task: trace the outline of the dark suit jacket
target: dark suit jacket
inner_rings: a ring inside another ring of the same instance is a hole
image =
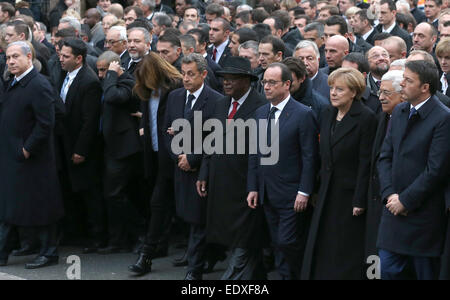
[[[225,49],[220,58],[218,62],[218,66],[219,64],[223,69],[225,61],[229,55],[230,57],[231,55],[230,49],[229,47],[229,43],[231,42],[228,42],[228,43],[225,48]],[[207,53],[210,57],[212,59],[213,50],[214,46],[209,46],[211,47],[207,48]]]
[[[303,38],[300,32],[297,28],[296,28],[289,31],[284,35],[283,35],[281,39],[285,43],[286,47],[289,47],[291,51],[292,53],[299,42],[304,39]]]
[[[366,88],[361,98],[362,101],[364,105],[365,105],[372,110],[375,114],[379,114],[382,110],[381,104],[377,95],[371,91],[369,87],[367,85]]]
[[[88,188],[98,181],[98,169],[96,164],[98,159],[99,149],[97,149],[101,103],[102,89],[98,77],[89,66],[83,65],[71,85],[66,96],[65,106],[66,110],[64,125],[64,133],[62,138],[64,148],[65,160],[70,176],[73,191],[80,191]],[[74,165],[71,159],[73,154],[77,154],[85,157],[86,161],[78,165]],[[60,91],[66,75],[65,72],[61,74],[61,79],[57,90]]]
[[[119,77],[117,73],[113,71],[108,71],[105,78],[102,81],[103,96],[102,123],[102,131],[105,144],[105,152],[109,154],[112,158],[119,159],[127,157],[140,151],[141,147],[138,132],[139,127],[137,119],[129,114],[135,110],[131,109],[137,107],[138,103],[132,103],[139,100],[132,96],[132,89],[135,83],[134,79],[129,73],[125,72]]]
[[[370,72],[367,76],[366,82],[366,86],[370,88],[371,92],[375,94],[376,95],[379,89],[371,73]]]
[[[325,97],[317,92],[318,91],[313,90],[313,85],[310,79],[306,78],[304,82],[301,85],[299,89],[291,94],[292,97],[304,105],[310,107],[314,112],[317,120],[320,125],[321,118],[321,112],[326,106],[330,105],[329,99]]]
[[[385,137],[390,116],[382,111],[378,116],[378,124],[373,146],[371,157],[370,172],[370,177],[368,193],[368,199],[366,215],[366,243],[365,252],[367,257],[371,255],[377,255],[378,251],[376,247],[376,243],[383,205],[381,198],[380,190],[379,177],[377,167],[377,162],[379,158],[383,142]]]
[[[49,42],[48,41],[45,37],[44,39],[41,43],[45,45],[49,50],[51,54],[57,53],[56,52],[55,47]]]
[[[374,29],[370,35],[369,35],[365,41],[373,46],[374,46],[374,38],[379,32],[376,27],[373,27]],[[362,37],[361,38],[362,40]]]
[[[325,51],[325,44],[323,44],[319,49],[320,58],[319,67],[319,68],[323,68],[327,66]]]
[[[328,83],[328,74],[319,69],[318,73],[314,79],[312,81],[313,85],[313,89],[323,96],[328,99],[330,98],[330,89]]]
[[[259,202],[263,204],[265,199],[269,199],[270,205],[277,208],[292,209],[297,195],[299,191],[311,195],[313,192],[318,163],[318,128],[313,111],[309,108],[291,98],[290,98],[280,115],[278,122],[281,135],[274,135],[272,146],[277,142],[279,146],[279,150],[278,161],[272,165],[263,165],[260,159],[265,158],[267,159],[267,155],[262,155],[259,148],[257,154],[251,155],[249,159],[248,182],[248,191],[255,191],[259,192]],[[270,104],[266,104],[258,109],[255,113],[255,119],[259,121],[268,119],[270,108]],[[259,143],[266,143],[266,141],[259,141]]]
[[[407,52],[408,50],[408,53],[412,46],[412,39],[408,32],[399,27],[399,26],[397,23],[390,33],[392,35],[397,36],[403,39],[406,43],[407,47]],[[377,26],[377,30],[380,32],[382,32],[382,24],[380,24]]]
[[[423,11],[420,9],[416,7],[412,9],[411,8],[411,13],[414,17],[418,25],[419,24],[427,21],[427,19]]]
[[[126,70],[127,70],[130,59],[131,59],[129,53],[127,49],[122,56],[120,58],[121,63],[121,67],[125,69]]]
[[[175,166],[174,178],[176,183],[175,188],[175,195],[177,215],[187,222],[197,224],[204,224],[206,221],[206,200],[199,196],[196,189],[196,183],[201,165],[203,154],[195,154],[194,151],[198,150],[199,145],[195,145],[194,134],[196,130],[194,122],[194,116],[195,112],[202,112],[201,125],[213,115],[216,103],[222,96],[210,88],[205,84],[203,89],[192,108],[192,113],[185,119],[191,124],[191,132],[188,134],[191,139],[191,147],[185,153],[191,169],[195,169],[195,171],[190,171],[186,172],[177,167],[179,153],[174,153],[171,148],[170,144],[172,140],[179,132],[173,136],[166,134],[167,148]],[[170,93],[168,97],[166,114],[165,119],[166,128],[171,127],[173,121],[184,118],[184,112],[187,99],[187,92],[185,88],[180,88]],[[208,133],[202,130],[203,135],[202,142]],[[188,129],[182,128],[183,131]]]
[[[366,41],[362,38],[360,37],[356,37],[356,42],[355,44],[360,47],[360,48],[362,52],[360,53],[364,54],[372,48],[372,45]]]
[[[63,215],[63,208],[56,167],[53,130],[55,122],[55,100],[57,96],[48,80],[34,69],[11,88],[11,82],[7,82],[5,93],[0,92],[0,134],[2,142],[0,144],[0,220],[9,224],[23,226],[43,226],[56,223]],[[30,157],[26,160],[23,153],[23,148],[30,152]]]
[[[392,114],[391,127],[385,138],[378,163],[378,170],[380,177],[381,196],[385,204],[389,195],[399,194],[399,199],[408,212],[408,216],[395,216],[384,207],[378,235],[377,247],[383,249],[404,255],[417,256],[437,257],[441,255],[444,242],[447,221],[445,207],[445,189],[447,184],[450,160],[450,140],[448,136],[450,129],[450,111],[433,95],[418,111],[416,116],[409,120],[410,103],[402,103],[397,106]]]

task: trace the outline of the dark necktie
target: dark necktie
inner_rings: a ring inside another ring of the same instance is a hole
[[[413,107],[410,111],[409,115],[408,120],[410,120],[415,116],[418,114],[417,110]]]
[[[17,82],[16,78],[14,78],[10,85],[12,88]]]
[[[217,48],[214,47],[213,51],[212,58],[214,61],[215,63],[216,59],[217,51]]]
[[[275,118],[275,114],[278,109],[277,107],[272,107],[269,113],[268,117],[267,134],[267,145],[270,146],[271,146],[271,129],[272,123],[274,123]]]
[[[381,83],[381,81],[375,81],[377,88],[380,89]]]
[[[184,114],[184,118],[189,118],[191,113],[192,113],[192,102],[195,98],[196,97],[192,94],[189,94],[187,102],[185,105]]]
[[[138,62],[132,61],[131,60],[128,68],[127,71],[132,70],[134,70],[135,66],[139,63]]]

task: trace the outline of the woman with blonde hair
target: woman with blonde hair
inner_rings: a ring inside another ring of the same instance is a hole
[[[444,38],[439,41],[436,47],[435,53],[438,61],[443,73],[440,79],[440,91],[444,94],[448,96],[450,95],[449,83],[450,77],[450,38]]]
[[[322,113],[320,136],[320,150],[321,160],[320,185],[317,202],[315,206],[303,263],[302,278],[307,279],[363,279],[364,270],[365,220],[365,211],[368,191],[372,145],[376,130],[376,118],[373,112],[360,101],[366,86],[364,77],[358,70],[347,68],[340,68],[330,74],[328,81],[330,88],[330,98],[331,106],[327,107]]]
[[[151,181],[156,179],[151,197],[150,206],[152,214],[144,243],[140,251],[136,264],[128,266],[130,271],[137,274],[144,274],[151,271],[151,260],[159,256],[161,251],[167,253],[167,241],[162,245],[159,240],[164,239],[163,235],[165,227],[169,226],[168,222],[170,213],[175,205],[174,196],[174,164],[169,155],[168,145],[164,142],[168,140],[167,132],[168,128],[164,124],[165,114],[168,96],[170,92],[182,86],[182,76],[177,69],[157,54],[151,52],[142,59],[134,73],[136,79],[135,92],[141,100],[142,124],[141,135],[143,136],[145,177]]]

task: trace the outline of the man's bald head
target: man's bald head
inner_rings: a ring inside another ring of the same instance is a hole
[[[390,60],[392,61],[400,59],[406,58],[407,52],[407,46],[404,40],[397,36],[392,36],[382,41],[381,46],[385,49],[386,49],[389,54]]]
[[[325,52],[327,63],[330,69],[335,69],[341,67],[343,59],[349,52],[349,43],[345,37],[336,35],[331,37],[327,39],[325,46]]]
[[[86,24],[88,24],[90,28],[94,27],[96,23],[100,22],[101,18],[101,16],[97,9],[96,8],[92,8],[87,10],[85,15],[86,17]]]

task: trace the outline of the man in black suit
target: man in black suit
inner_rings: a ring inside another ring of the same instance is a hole
[[[0,266],[6,266],[11,249],[11,241],[10,237],[13,229],[18,226],[25,226],[29,230],[34,230],[40,242],[40,253],[31,263],[26,264],[25,268],[32,269],[59,263],[57,250],[58,242],[57,222],[63,217],[63,208],[57,175],[55,154],[53,143],[53,131],[55,123],[55,95],[54,90],[48,81],[33,68],[32,61],[32,52],[27,43],[21,41],[11,43],[6,50],[8,69],[15,77],[6,83],[6,92],[1,91],[0,104],[0,135],[2,139],[0,146],[0,207]]]
[[[206,257],[206,208],[207,200],[197,193],[196,184],[202,159],[202,152],[198,153],[198,149],[202,149],[202,144],[198,144],[194,139],[193,131],[196,131],[194,120],[200,112],[200,121],[196,120],[197,124],[202,124],[212,116],[216,103],[222,96],[204,84],[207,73],[206,68],[207,64],[205,59],[200,54],[190,54],[182,59],[182,70],[184,87],[173,91],[169,95],[165,121],[169,135],[167,147],[171,149],[170,154],[176,165],[174,175],[175,187],[176,214],[191,226],[187,253],[188,267],[185,280],[201,280]],[[182,140],[183,146],[181,153],[171,145],[172,139],[179,139],[177,135],[188,129],[184,128],[175,133],[171,126],[176,119],[184,119],[190,123],[191,130],[187,135],[191,140],[190,147],[185,146],[186,141]],[[199,142],[203,143],[204,136]]]
[[[313,191],[318,162],[318,127],[312,110],[294,100],[290,95],[290,86],[292,81],[291,72],[284,64],[274,63],[269,66],[265,72],[263,81],[266,97],[271,103],[260,107],[255,113],[255,119],[267,121],[267,140],[260,139],[258,143],[258,154],[251,155],[249,160],[248,189],[249,193],[247,200],[249,207],[256,209],[259,205],[263,206],[273,245],[276,249],[275,254],[275,262],[282,279],[299,279],[310,218],[311,209],[308,204],[309,198]],[[262,154],[261,144],[271,147],[268,154]]]
[[[127,70],[128,66],[130,59],[131,59],[127,48],[127,33],[125,28],[121,26],[112,26],[108,31],[106,35],[105,42],[105,48],[116,53],[120,58],[121,67]]]
[[[400,28],[396,21],[395,17],[397,12],[395,3],[391,0],[382,0],[380,3],[379,26],[378,24],[377,29],[380,33],[382,32],[386,32],[392,35],[401,37],[406,42],[408,50],[412,47],[412,40],[410,35],[404,30]]]
[[[164,59],[176,68],[181,72],[181,66],[182,52],[180,40],[176,35],[172,34],[165,34],[161,36],[158,41],[157,44],[156,52]]]
[[[290,23],[284,22],[280,17],[274,16],[265,19],[263,23],[270,26],[272,33],[272,35],[277,37],[281,39],[284,43],[289,57],[293,51],[298,42],[302,39],[300,32],[297,28],[293,31],[289,31],[289,27]]]
[[[367,15],[367,10],[360,10],[354,15],[350,24],[352,25],[353,31],[356,36],[357,40],[361,39],[374,46],[374,42],[373,37],[379,32],[373,25],[373,19],[369,19]]]
[[[381,79],[384,74],[389,70],[390,65],[390,61],[389,54],[387,50],[379,46],[375,46],[367,52],[366,56],[369,63],[369,68],[370,72],[367,76],[367,86],[370,87],[372,93],[377,94],[381,83]]]
[[[426,0],[424,6],[424,12],[427,19],[426,21],[431,24],[438,30],[439,22],[439,15],[441,11],[442,0]]]
[[[402,96],[407,102],[398,105],[392,114],[390,127],[383,144],[378,164],[381,198],[385,206],[381,219],[377,243],[381,264],[381,279],[437,279],[439,275],[440,256],[442,253],[445,239],[447,220],[445,202],[445,195],[450,165],[450,141],[447,136],[450,131],[450,111],[434,96],[438,83],[438,71],[434,65],[426,61],[411,61],[406,63],[402,84]]]
[[[304,39],[307,40],[314,42],[317,45],[320,56],[319,66],[322,68],[326,66],[325,49],[325,45],[323,37],[324,35],[324,24],[320,22],[313,22],[309,24],[307,24],[304,28]]]
[[[207,52],[207,47],[209,39],[208,34],[204,31],[198,28],[193,29],[189,30],[187,34],[191,35],[195,38],[196,42],[196,47],[194,52],[202,55],[207,61],[209,67],[214,73],[215,74],[220,70],[222,69],[220,65],[215,62]]]
[[[228,56],[230,56],[229,42],[229,38],[231,27],[229,22],[222,18],[216,18],[211,22],[210,26],[209,37],[209,41],[213,45],[206,50],[211,59],[222,67],[224,66],[224,62]]]
[[[261,80],[263,80],[264,73],[265,71],[271,63],[281,62],[285,54],[286,49],[284,44],[282,40],[274,36],[270,35],[265,37],[259,42],[259,46],[258,50],[259,54],[259,63],[261,67],[262,72],[258,74],[259,79],[257,87],[257,92],[264,93],[264,88],[262,84],[261,85]]]
[[[139,220],[138,213],[131,203],[129,192],[130,184],[136,174],[141,148],[138,132],[138,120],[130,115],[139,107],[138,99],[132,96],[132,91],[135,81],[132,75],[122,70],[119,56],[110,50],[100,56],[97,63],[103,91],[102,98],[102,112],[100,122],[100,131],[103,135],[104,147],[104,167],[103,180],[104,186],[103,193],[108,207],[109,249],[102,249],[102,253],[120,251],[127,243],[127,237],[135,235],[131,226],[129,220]],[[98,249],[92,248],[92,252]]]
[[[265,272],[262,268],[262,235],[256,233],[262,225],[263,215],[260,209],[254,211],[247,207],[242,207],[242,202],[247,196],[247,184],[249,145],[250,136],[247,134],[242,142],[246,152],[242,154],[222,152],[203,156],[197,187],[198,193],[204,197],[208,196],[207,219],[207,241],[232,248],[228,267],[221,279],[232,280],[248,280],[265,279]],[[251,82],[259,78],[252,74],[250,63],[246,58],[238,57],[230,57],[224,68],[219,74],[224,77],[224,84],[226,96],[218,101],[213,117],[221,121],[225,129],[228,120],[251,120],[256,109],[266,103],[264,96],[258,93],[251,86]],[[226,149],[226,129],[223,133],[224,141],[224,149]],[[233,142],[236,148],[238,139],[236,134]]]
[[[383,75],[379,95],[379,100],[381,103],[382,111],[378,116],[378,125],[373,147],[371,158],[371,166],[368,199],[367,204],[365,257],[372,255],[377,255],[376,241],[378,234],[378,229],[381,217],[383,203],[381,199],[379,178],[377,168],[377,162],[379,158],[382,145],[387,132],[390,126],[391,118],[392,113],[395,107],[403,101],[401,97],[401,88],[400,84],[403,79],[403,71],[398,70],[390,71]]]
[[[344,37],[340,35],[335,35],[328,38],[325,45],[325,50],[326,58],[328,66],[319,70],[328,75],[329,75],[335,70],[341,67],[343,59],[349,52],[349,45],[348,40]]]
[[[128,65],[125,69],[126,69],[128,73],[133,74],[137,68],[138,64],[143,58],[150,50],[151,38],[150,33],[145,28],[139,27],[135,27],[128,30],[128,51],[130,58]]]
[[[423,11],[417,7],[418,1],[419,0],[408,0],[408,1],[410,5],[410,11],[413,16],[415,19],[417,24],[424,22],[426,22],[426,18],[427,19]]]
[[[320,54],[316,44],[314,42],[307,40],[301,42],[295,47],[294,57],[301,59],[305,64],[309,79],[311,80],[313,89],[328,100],[330,97],[330,89],[328,83],[328,75],[319,70]]]
[[[69,39],[64,42],[60,52],[60,58],[61,66],[64,71],[58,86],[61,98],[65,104],[66,112],[64,120],[64,131],[60,139],[60,145],[64,162],[61,177],[65,202],[67,210],[66,229],[71,229],[79,221],[73,211],[79,208],[79,204],[82,200],[86,206],[87,220],[89,230],[90,240],[86,243],[88,248],[92,246],[98,247],[103,241],[105,230],[104,210],[100,188],[100,164],[99,159],[101,151],[99,145],[99,126],[102,90],[97,76],[86,63],[87,50],[84,42],[78,39]]]

